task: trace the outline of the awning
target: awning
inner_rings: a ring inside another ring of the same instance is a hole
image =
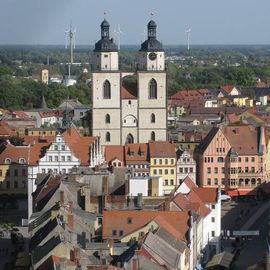
[[[230,196],[233,197],[238,196],[238,190],[230,190],[226,193]]]
[[[252,195],[256,195],[256,190],[238,190],[240,196]]]

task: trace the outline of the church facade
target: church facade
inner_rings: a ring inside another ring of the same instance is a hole
[[[119,70],[119,59],[117,47],[113,40],[109,34],[109,24],[105,19],[101,24],[101,38],[95,45],[92,64],[93,68],[92,77],[92,136],[100,136],[101,145],[123,145],[127,143],[145,143],[151,140],[167,140],[167,83],[165,67],[165,54],[162,45],[156,38],[156,24],[152,19],[148,24],[148,37],[141,45],[137,63],[136,72],[124,72]]]

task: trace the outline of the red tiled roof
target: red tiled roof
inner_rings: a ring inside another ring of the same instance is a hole
[[[189,176],[187,176],[183,179],[183,183],[185,183],[190,189],[198,187],[194,182]]]
[[[167,141],[151,141],[153,142],[149,142],[149,144],[150,154],[151,158],[158,157],[167,157],[176,158],[176,149],[174,143],[171,143]]]
[[[264,88],[268,87],[268,84],[264,82],[261,81],[257,83],[256,87],[259,88]]]
[[[121,93],[122,99],[137,99],[137,87],[138,89],[137,83],[129,82],[124,82],[122,86]]]
[[[242,124],[244,125],[230,126],[225,126],[221,127],[222,132],[224,135],[228,140],[231,146],[235,149],[237,153],[241,155],[245,155],[258,154],[258,132],[257,128],[254,127],[250,125],[246,125]],[[244,140],[242,139],[245,138]]]
[[[192,189],[192,191],[194,191],[203,203],[216,203],[217,201],[217,195],[218,189],[216,188],[206,188],[197,187]]]
[[[159,216],[167,221],[176,231],[181,232],[184,236],[188,229],[188,221],[189,217],[187,212],[175,211],[141,211],[136,210],[132,211],[103,211],[103,226],[102,231],[103,239],[107,239],[111,238],[116,239],[122,238],[118,235],[119,230],[123,230],[123,236],[127,235],[143,227],[153,220]],[[113,230],[117,230],[117,236],[113,236]],[[128,223],[128,218],[131,218],[131,223]],[[162,221],[159,219],[160,223]]]
[[[2,136],[6,137],[11,136],[15,136],[16,134],[17,133],[13,130],[6,124],[2,122],[1,121],[0,128],[0,137]]]
[[[142,162],[147,163],[149,163],[149,148],[147,143],[139,143],[137,144],[129,144],[125,145],[125,158],[126,164],[134,164],[136,163],[141,164]]]
[[[105,159],[108,164],[110,164],[112,160],[116,159],[116,158],[121,161],[124,162],[124,146],[106,146],[105,149]]]
[[[90,161],[90,155],[91,147],[92,143],[94,143],[96,139],[96,137],[90,136],[81,136],[80,134],[74,126],[73,126],[68,130],[63,133],[63,135],[64,139],[69,146],[73,151],[76,157],[80,159],[81,165],[85,165],[85,166],[89,165]]]
[[[235,88],[239,91],[235,86],[229,85],[224,85],[226,86],[222,86],[220,87],[221,91],[225,92],[226,94],[230,94],[233,89]]]
[[[13,113],[19,118],[28,118],[28,114],[27,116],[26,112],[22,111],[14,111]]]

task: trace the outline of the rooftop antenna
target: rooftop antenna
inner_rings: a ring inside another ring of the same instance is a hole
[[[187,48],[189,52],[190,49],[190,40],[191,32],[191,28],[189,28],[184,32],[186,32],[187,38]]]
[[[121,43],[121,36],[123,33],[120,28],[120,25],[118,25],[118,28],[114,30],[114,34],[116,41],[117,39],[118,51],[120,51]]]
[[[69,38],[70,54],[70,64],[73,64],[73,51],[75,48],[75,43],[76,29],[74,29],[72,25],[72,20],[70,24],[70,29],[65,31],[66,42],[65,47],[66,48],[68,48],[68,40]]]

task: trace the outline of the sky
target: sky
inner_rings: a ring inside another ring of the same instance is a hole
[[[104,18],[104,11],[107,11],[106,18],[110,24],[111,33],[119,25],[123,33],[121,37],[121,44],[130,45],[139,45],[143,38],[143,33],[146,26],[151,17],[150,12],[154,12],[153,18],[157,24],[157,36],[162,43],[168,45],[181,45],[186,44],[186,29],[191,28],[191,44],[205,45],[210,44],[270,44],[270,22],[269,18],[270,0],[141,0],[44,0],[0,0],[0,45],[15,44],[44,45],[50,44],[57,45],[65,43],[65,32],[68,28],[71,20],[76,28],[76,43],[83,45],[93,45],[100,37],[100,24]]]

